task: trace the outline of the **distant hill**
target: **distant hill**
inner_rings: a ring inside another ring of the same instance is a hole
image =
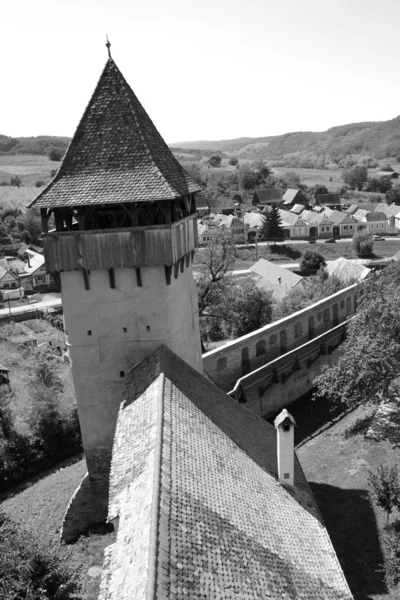
[[[63,155],[71,139],[67,137],[51,136],[23,137],[17,138],[6,136],[0,134],[0,154],[27,154],[46,155],[53,147],[59,150]]]
[[[369,155],[379,159],[387,157],[400,155],[400,115],[392,120],[381,122],[367,122],[343,125],[331,128],[324,132],[295,132],[277,136],[250,138],[246,137],[229,140],[182,142],[171,144],[171,148],[191,149],[200,151],[209,150],[228,153],[243,157],[251,155],[263,158],[282,158],[289,155],[304,154],[320,155],[325,154],[332,157],[342,154],[360,154]]]

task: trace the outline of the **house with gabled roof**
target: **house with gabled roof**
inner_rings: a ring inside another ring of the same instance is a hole
[[[340,195],[337,193],[328,193],[326,194],[317,194],[315,198],[314,202],[312,202],[313,206],[316,205],[318,206],[329,207],[333,209],[341,209]]]
[[[300,215],[301,213],[305,208],[305,206],[301,204],[295,204],[290,208],[290,212],[292,212],[295,214]]]
[[[400,206],[393,204],[389,205],[383,202],[379,203],[375,206],[374,212],[378,212],[386,214],[387,218],[387,233],[392,234],[398,234],[399,232],[396,221],[396,216],[400,211]]]
[[[353,215],[359,208],[360,207],[356,204],[352,204],[343,212],[345,212],[350,215]]]
[[[281,218],[281,223],[286,236],[290,238],[296,238],[300,239],[309,237],[309,226],[301,217],[301,216],[290,211],[279,209],[279,213]]]
[[[274,187],[261,189],[256,190],[253,195],[252,204],[261,208],[268,206],[279,205],[283,204],[282,193],[280,189]]]
[[[302,220],[308,224],[310,233],[309,234],[311,238],[329,238],[333,236],[333,224],[325,214],[306,210],[301,213]]]
[[[360,282],[367,278],[371,272],[370,268],[366,267],[362,264],[347,259],[343,257],[339,257],[338,259],[327,264],[326,270],[330,276],[335,276],[343,282],[349,285],[353,282]]]
[[[357,222],[357,231],[362,230],[363,229],[372,234],[383,235],[387,233],[387,217],[384,213],[380,212],[373,212],[363,209],[358,209],[352,216]]]
[[[250,271],[256,276],[256,285],[270,292],[272,297],[277,300],[279,300],[286,296],[289,292],[304,281],[302,277],[293,272],[265,259],[261,258],[254,264],[250,267]]]
[[[9,267],[5,259],[0,262],[0,290],[4,290],[17,289],[19,286],[19,280],[18,273]]]
[[[351,218],[352,217],[345,212],[340,211],[329,209],[331,208],[326,207],[323,212],[333,224],[332,233],[333,237],[352,237],[356,230],[356,221]]]
[[[283,196],[283,203],[286,209],[288,207],[292,207],[296,204],[305,207],[309,207],[309,202],[308,198],[304,195],[302,191],[297,189],[288,188]]]
[[[171,600],[208,598],[257,600],[263,597],[320,598],[322,593],[325,600],[352,600],[352,596],[316,504],[293,447],[293,420],[284,412],[273,426],[237,403],[203,374],[196,290],[191,269],[197,241],[197,215],[194,196],[200,188],[179,165],[111,57],[108,43],[109,59],[56,176],[31,204],[41,209],[46,267],[60,283],[75,392],[88,472],[70,502],[63,525],[62,539],[71,541],[94,523],[106,520],[115,526],[116,540],[105,550],[99,600]],[[55,230],[48,231],[49,215],[54,216]]]

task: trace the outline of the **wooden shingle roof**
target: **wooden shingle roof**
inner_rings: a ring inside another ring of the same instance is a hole
[[[149,597],[159,600],[247,599],[256,600],[264,598],[351,600],[351,594],[299,463],[295,457],[294,494],[289,493],[278,482],[275,428],[234,401],[212,383],[164,347],[131,370],[118,418],[114,444],[110,485],[109,519],[120,518],[116,542],[107,548],[100,590],[99,600],[144,600]]]
[[[29,206],[45,208],[98,204],[170,200],[201,190],[200,186],[194,182],[177,161],[112,59],[107,62],[96,88],[68,148],[60,168],[54,178]]]

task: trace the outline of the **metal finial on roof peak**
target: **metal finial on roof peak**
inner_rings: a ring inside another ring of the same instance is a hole
[[[108,57],[111,58],[111,54],[110,50],[111,44],[108,38],[108,36],[106,33],[106,38],[107,40],[105,45],[106,45],[108,52]]]

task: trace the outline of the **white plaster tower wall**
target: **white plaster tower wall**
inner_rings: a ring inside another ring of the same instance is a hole
[[[138,285],[136,269],[115,269],[115,288],[110,287],[108,270],[93,270],[89,276],[89,289],[85,289],[84,281],[81,270],[61,273],[63,307],[68,346],[84,447],[91,482],[101,488],[107,485],[115,425],[127,373],[130,368],[164,344],[201,373],[202,366],[198,313],[197,294],[190,264],[167,284],[164,267],[145,267],[140,270],[141,286]]]

